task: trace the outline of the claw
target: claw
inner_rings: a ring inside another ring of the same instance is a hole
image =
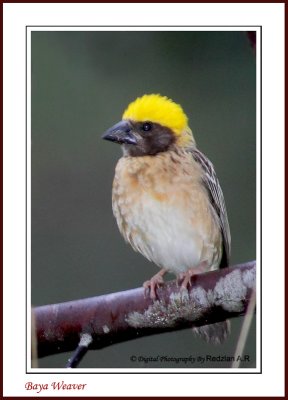
[[[181,282],[184,280],[185,275],[186,274],[182,272],[178,274],[176,280],[177,287],[181,286]]]
[[[157,298],[156,288],[157,289],[164,283],[163,276],[166,272],[166,270],[165,269],[161,269],[160,271],[149,280],[144,282],[143,285],[144,289],[145,289],[144,293],[146,296],[146,291],[150,289],[150,297],[153,301],[154,300]]]
[[[181,290],[187,290],[190,285],[191,287],[191,279],[194,274],[191,270],[188,270],[181,285]]]
[[[179,284],[183,279],[180,290],[187,290],[192,284],[191,280],[193,276],[207,271],[207,269],[208,265],[206,261],[204,262],[202,262],[199,266],[194,268],[194,267],[188,269],[185,273],[181,273],[178,275],[177,282],[179,281]]]

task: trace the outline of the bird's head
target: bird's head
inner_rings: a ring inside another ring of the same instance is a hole
[[[167,97],[156,94],[149,94],[141,97],[130,103],[124,113],[121,121],[106,131],[102,137],[105,139],[121,144],[125,155],[133,156],[154,155],[168,150],[176,146],[182,148],[195,146],[195,141],[191,130],[188,125],[188,119],[181,106],[177,104]]]

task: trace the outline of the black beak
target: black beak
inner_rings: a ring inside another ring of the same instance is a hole
[[[132,127],[129,121],[127,121],[123,120],[113,126],[105,132],[102,136],[103,139],[107,140],[121,144],[130,144],[135,145],[137,144],[137,140],[134,134],[133,135]]]

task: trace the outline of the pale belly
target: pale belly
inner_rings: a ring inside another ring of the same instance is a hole
[[[197,210],[189,209],[189,214],[185,213],[179,208],[157,200],[148,195],[143,197],[141,202],[127,201],[125,205],[113,204],[114,214],[121,232],[125,238],[132,246],[135,250],[140,252],[148,259],[158,265],[159,267],[164,268],[176,274],[187,271],[190,268],[197,267],[203,262],[207,262],[207,269],[214,269],[218,267],[220,255],[215,244],[215,239],[219,240],[219,235],[209,231],[205,231],[205,228],[200,225],[193,224],[193,220],[197,221]]]

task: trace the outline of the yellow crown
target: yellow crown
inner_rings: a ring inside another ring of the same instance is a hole
[[[161,96],[160,94],[145,94],[145,95],[136,99],[136,100],[129,104],[123,115],[122,119],[128,119],[136,121],[151,121],[160,124],[169,128],[179,137],[183,131],[188,128],[188,119],[181,106],[165,96]]]

